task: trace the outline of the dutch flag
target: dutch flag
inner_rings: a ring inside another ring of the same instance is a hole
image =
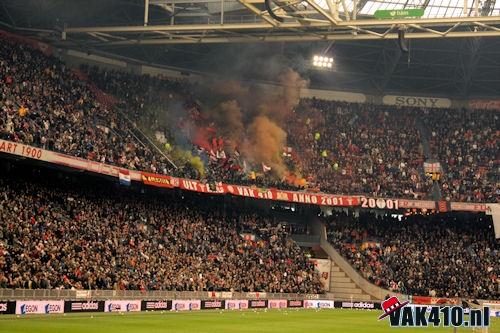
[[[131,178],[128,170],[120,170],[119,173],[119,182],[121,185],[130,186],[131,184]]]

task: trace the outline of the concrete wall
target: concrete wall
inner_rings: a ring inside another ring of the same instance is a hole
[[[86,64],[112,70],[116,70],[141,75],[145,74],[153,76],[164,76],[174,78],[183,78],[192,81],[196,81],[202,79],[201,75],[193,73],[189,73],[178,70],[142,64],[138,62],[127,61],[127,59],[121,59],[73,50],[58,49],[53,53],[72,67],[78,67],[82,64]]]
[[[319,236],[315,235],[314,235],[313,235],[291,234],[291,239],[296,242],[299,246],[306,247],[314,247],[320,245],[320,240]]]
[[[133,70],[133,66],[124,61],[101,56],[83,52],[72,50],[58,50],[57,55],[64,61],[69,65],[73,67],[78,67],[82,64],[88,64],[92,66],[97,66],[113,70],[117,70],[135,73],[137,72]]]
[[[338,91],[334,91],[314,89],[301,89],[300,96],[302,98],[308,98],[315,97],[319,99],[340,101],[358,103],[366,103],[366,95],[359,93],[354,93]]]

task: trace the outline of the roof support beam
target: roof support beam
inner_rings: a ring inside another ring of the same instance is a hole
[[[5,4],[5,3],[2,2],[2,7],[6,15],[10,21],[12,26],[16,26],[16,22],[15,21],[11,15],[9,11],[9,10]]]
[[[240,3],[248,9],[270,24],[274,26],[278,26],[279,24],[280,23],[272,19],[268,16],[263,13],[256,7],[253,4],[249,3],[245,0],[238,0],[239,4]]]
[[[480,56],[479,50],[480,50],[482,39],[480,38],[473,38],[469,39],[465,39],[462,41],[462,45],[459,50],[459,54],[457,64],[455,69],[453,78],[461,97],[465,98],[467,97],[471,86],[472,76],[478,64]]]
[[[149,17],[149,0],[144,0],[144,7],[145,5],[144,12],[144,26],[146,26],[148,25]]]
[[[481,14],[482,16],[486,16],[490,15],[494,8],[495,8],[496,0],[486,0],[481,10]]]
[[[316,0],[306,0],[307,3],[312,7],[319,13],[326,18],[333,24],[337,24],[338,20],[336,20],[333,16],[328,13],[320,6],[314,1]]]
[[[121,45],[132,45],[136,44],[149,45],[180,42],[186,42],[185,35],[189,36],[188,41],[202,43],[220,43],[266,41],[272,42],[293,41],[366,40],[396,39],[398,34],[393,31],[397,27],[403,25],[411,28],[406,34],[407,39],[422,38],[440,38],[481,37],[500,36],[500,16],[463,17],[459,18],[407,19],[393,19],[385,20],[363,19],[344,21],[319,5],[315,0],[305,0],[308,5],[306,12],[300,8],[293,7],[302,0],[294,0],[287,2],[283,2],[283,6],[293,6],[285,8],[286,14],[281,16],[287,20],[281,23],[275,21],[255,5],[255,0],[237,0],[237,7],[242,6],[250,11],[253,21],[256,14],[261,19],[256,22],[224,24],[221,12],[220,23],[184,24],[171,21],[169,25],[86,27],[64,28],[62,35],[75,41],[81,40],[81,34],[91,34],[96,38],[96,34],[108,42],[103,41],[98,44]],[[327,0],[330,5],[339,4],[339,0]],[[201,16],[207,13],[188,13],[188,15]],[[160,33],[165,33],[169,38],[158,38]],[[365,5],[360,2],[356,2],[355,9]],[[154,0],[145,0],[146,4]],[[234,35],[228,36],[228,31]]]
[[[430,1],[431,0],[425,0],[421,7],[421,8],[425,10],[427,7]]]
[[[378,36],[370,34],[359,34],[346,34],[340,35],[336,34],[326,35],[314,35],[310,34],[302,35],[293,34],[289,35],[281,35],[277,34],[267,35],[262,35],[258,36],[254,34],[254,38],[250,39],[245,37],[222,37],[221,35],[213,36],[206,35],[195,40],[181,40],[183,35],[174,34],[175,38],[161,39],[132,40],[111,42],[102,45],[114,46],[121,45],[151,45],[174,44],[197,43],[235,43],[254,42],[258,41],[263,42],[297,42],[312,41],[351,40],[372,40],[397,39],[399,35],[392,33],[382,36]],[[412,32],[405,35],[406,39],[424,39],[447,38],[482,37],[500,37],[500,32],[494,31],[480,31],[472,33],[468,32],[451,32],[445,36],[441,36],[434,33],[424,32]]]
[[[337,0],[326,0],[326,2],[329,8],[331,16],[337,21],[340,21],[338,9],[338,5]]]
[[[341,0],[341,4],[342,4],[345,16],[347,21],[350,21],[351,20],[347,6],[345,2],[345,0]]]
[[[437,34],[442,36],[446,33],[432,29],[425,27],[423,27],[419,25],[413,24],[411,24],[407,25],[416,29],[426,31],[428,32]]]
[[[219,24],[186,24],[166,25],[132,26],[115,26],[93,27],[68,27],[63,30],[68,34],[98,32],[110,33],[114,32],[127,33],[138,33],[156,31],[192,31],[225,30],[232,29],[236,30],[255,29],[267,29],[273,25],[267,22],[261,22],[259,23],[241,23]],[[475,22],[500,24],[500,16],[488,16],[486,17],[439,18],[425,19],[406,19],[380,20],[366,19],[347,22],[337,22],[337,27],[347,27],[351,26],[364,27],[389,27],[393,25],[417,24],[421,26],[451,26],[457,23],[466,24],[475,24]],[[332,27],[332,22],[309,22],[306,26],[309,28]],[[301,22],[286,22],[280,26],[284,29],[305,27]]]
[[[365,6],[368,1],[369,0],[357,0],[354,9],[353,7],[353,11],[355,8],[356,13],[359,13]]]

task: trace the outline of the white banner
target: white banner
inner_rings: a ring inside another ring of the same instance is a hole
[[[173,300],[172,303],[172,311],[185,311],[196,310],[200,310],[201,306],[201,301],[199,300]]]
[[[233,297],[233,293],[231,292],[221,292],[221,298],[231,298]]]
[[[79,169],[103,174],[116,177],[118,178],[119,172],[122,168],[84,159],[29,146],[22,144],[0,139],[0,153],[6,153],[47,162]],[[131,169],[129,172],[131,180],[141,180],[141,173]]]
[[[107,312],[139,312],[141,309],[141,301],[139,300],[106,300],[105,303],[104,311]]]
[[[390,105],[402,106],[413,107],[422,107],[443,108],[447,108],[451,107],[452,103],[450,99],[444,98],[429,97],[415,96],[405,96],[387,95],[383,97],[383,104]]]
[[[20,315],[31,314],[41,314],[60,313],[64,313],[64,301],[16,301],[16,314],[22,314]]]
[[[331,261],[328,259],[319,259],[311,258],[310,261],[314,263],[316,271],[317,271],[320,276],[320,281],[322,282],[323,286],[326,291],[329,291],[330,285],[330,281]]]
[[[0,139],[0,152],[7,153],[19,156],[46,161],[47,161],[47,154],[49,152],[42,149],[36,148],[18,143],[8,141]]]
[[[76,298],[90,298],[91,296],[91,291],[89,290],[76,290]]]
[[[218,292],[208,291],[207,294],[209,298],[221,298],[221,292]]]
[[[235,310],[242,309],[248,309],[248,300],[226,300],[225,307],[227,309]]]
[[[334,301],[332,300],[306,300],[304,303],[304,308],[316,308],[320,309],[325,308],[334,308]]]
[[[461,211],[482,212],[488,212],[489,209],[487,204],[479,203],[456,202],[451,202],[450,205],[452,211]]]
[[[268,302],[268,308],[272,309],[287,308],[287,300],[276,300],[270,299]]]
[[[246,295],[247,298],[250,299],[256,299],[265,298],[267,297],[267,293],[265,292],[247,292]]]

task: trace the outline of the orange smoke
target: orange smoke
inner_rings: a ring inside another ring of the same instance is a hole
[[[300,89],[307,87],[308,81],[301,78],[299,74],[291,69],[286,69],[278,78],[281,86],[266,91],[262,86],[249,88],[236,81],[209,82],[207,98],[211,99],[214,106],[204,112],[204,116],[216,125],[218,132],[231,141],[234,146],[241,147],[242,156],[257,169],[263,163],[272,167],[272,173],[282,178],[289,173],[281,155],[283,148],[286,144],[287,133],[279,126],[289,119],[294,109],[298,105],[300,98]],[[303,187],[305,180],[296,177],[292,182]],[[220,102],[226,97],[231,99]]]
[[[242,150],[243,154],[255,163],[263,163],[271,167],[273,172],[279,175],[283,175],[286,170],[280,155],[282,148],[285,144],[287,135],[278,125],[265,116],[257,116],[247,129],[247,140],[244,144]]]
[[[285,175],[284,179],[287,183],[292,184],[299,187],[306,187],[307,185],[307,181],[306,179],[296,175],[293,173],[289,172]]]

